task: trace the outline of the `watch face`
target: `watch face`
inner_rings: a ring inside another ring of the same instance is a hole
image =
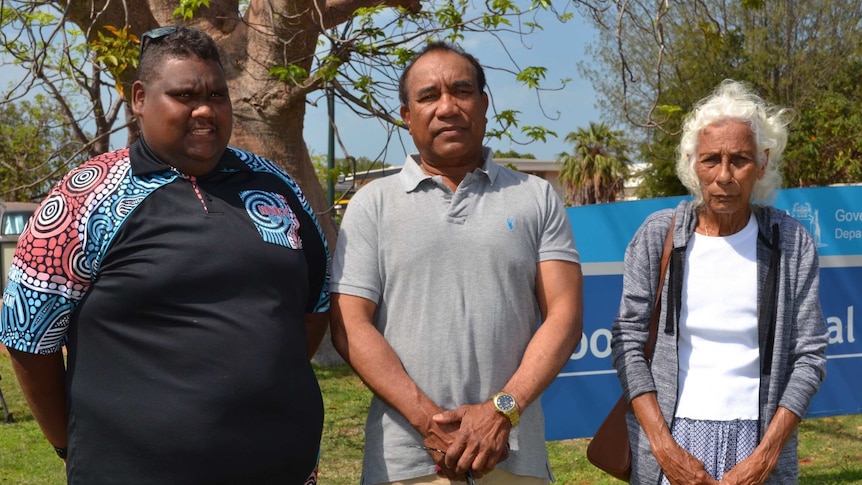
[[[515,408],[515,402],[512,396],[504,394],[496,397],[496,403],[499,408],[504,411],[509,411]]]

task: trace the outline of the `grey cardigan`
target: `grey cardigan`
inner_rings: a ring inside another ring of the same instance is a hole
[[[802,418],[826,374],[825,352],[828,336],[819,300],[819,263],[814,241],[800,223],[782,211],[769,207],[753,206],[759,229],[757,248],[759,333],[761,361],[759,416],[759,432],[762,437],[778,406],[782,406]],[[661,210],[649,216],[632,239],[625,254],[623,290],[619,311],[612,328],[612,358],[625,394],[629,400],[646,392],[656,392],[660,408],[669,428],[675,413],[678,390],[678,313],[686,246],[696,226],[697,217],[694,208],[686,199],[678,205],[673,237],[674,247],[664,288],[655,354],[650,368],[643,351],[656,290],[663,244],[674,213],[672,209]],[[652,454],[648,440],[633,414],[628,414],[628,426],[633,455],[631,483],[657,485],[662,471]],[[781,452],[777,466],[766,483],[787,485],[798,483],[797,436],[796,431]],[[776,267],[776,272],[770,277],[770,266]],[[767,295],[772,288],[778,298]],[[778,245],[773,244],[776,237],[780,240]]]

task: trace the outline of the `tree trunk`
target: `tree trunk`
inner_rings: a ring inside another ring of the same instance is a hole
[[[336,237],[335,225],[314,171],[303,137],[305,99],[308,93],[321,87],[313,82],[294,88],[268,74],[271,67],[294,64],[310,71],[320,29],[315,22],[314,2],[306,0],[251,1],[244,20],[240,18],[237,0],[212,0],[210,8],[201,8],[189,24],[210,34],[219,46],[231,93],[234,111],[234,127],[231,145],[257,153],[284,167],[299,184],[318,216],[332,250]],[[177,0],[154,0],[130,2],[119,0],[70,0],[68,4],[68,18],[86,32],[89,40],[97,38],[96,34],[106,26],[128,26],[138,37],[149,29],[162,25],[178,23],[172,14],[179,4]],[[127,70],[121,80],[127,100],[136,74]]]

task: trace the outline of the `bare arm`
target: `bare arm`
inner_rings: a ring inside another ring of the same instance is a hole
[[[66,373],[64,360],[62,352],[44,355],[27,353],[9,349],[10,355],[15,373],[29,407],[47,440],[54,446],[66,449],[67,443],[67,425],[66,390],[65,385]]]
[[[581,269],[579,264],[565,261],[546,261],[538,264],[536,279],[536,296],[544,320],[528,345],[519,367],[502,390],[512,395],[522,411],[537,399],[553,380],[567,361],[580,340],[582,333],[583,302]],[[461,407],[438,418],[438,422],[447,423],[461,422],[461,429],[457,439],[447,451],[446,463],[460,473],[470,469],[484,474],[494,468],[504,455],[511,425],[507,418],[496,411],[490,401],[479,404]]]
[[[311,359],[319,348],[329,324],[329,311],[322,313],[311,313],[305,314],[305,322],[307,338],[308,352],[308,358]]]
[[[796,429],[801,420],[797,415],[785,408],[779,406],[769,425],[763,438],[750,456],[739,463],[727,473],[723,477],[721,484],[736,485],[736,484],[757,485],[765,483],[770,474],[777,465],[781,451]]]
[[[666,476],[672,484],[705,484],[714,485],[718,483],[704,469],[704,464],[682,448],[675,442],[660,410],[655,392],[648,392],[635,397],[631,402],[633,411],[649,440],[652,452]]]
[[[376,302],[363,298],[344,294],[332,293],[331,336],[333,345],[339,353],[351,366],[372,392],[403,415],[422,437],[426,446],[437,449],[446,450],[454,438],[451,434],[458,426],[437,425],[431,417],[443,411],[416,384],[405,371],[399,357],[373,324],[373,316],[376,309]],[[435,462],[442,465],[442,456],[435,452],[428,452]],[[448,479],[456,476],[447,473]]]
[[[515,397],[521,410],[527,408],[550,384],[568,360],[581,338],[583,314],[582,272],[579,264],[563,261],[547,261],[538,264],[536,292],[544,320],[529,344],[519,367],[504,389]]]

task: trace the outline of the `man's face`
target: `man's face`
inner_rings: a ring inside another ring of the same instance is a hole
[[[164,161],[187,175],[198,176],[208,173],[217,165],[229,142],[232,128],[232,108],[226,80],[223,71],[215,61],[205,61],[195,57],[185,58],[169,58],[161,67],[158,77],[144,84],[139,80],[133,85],[132,102],[133,112],[139,119],[144,140],[155,153]]]
[[[757,167],[757,147],[753,132],[748,124],[734,120],[723,120],[710,125],[703,129],[699,135],[699,141],[695,164],[695,171],[700,181],[707,211],[717,214],[733,214],[741,211],[744,215],[750,206],[753,189],[756,182],[764,176],[765,167]]]
[[[482,144],[485,133],[488,97],[477,85],[477,73],[469,61],[456,53],[447,51],[432,51],[417,59],[406,78],[407,105],[401,107],[401,115],[408,127],[423,162],[436,167],[457,166],[481,161]]]

